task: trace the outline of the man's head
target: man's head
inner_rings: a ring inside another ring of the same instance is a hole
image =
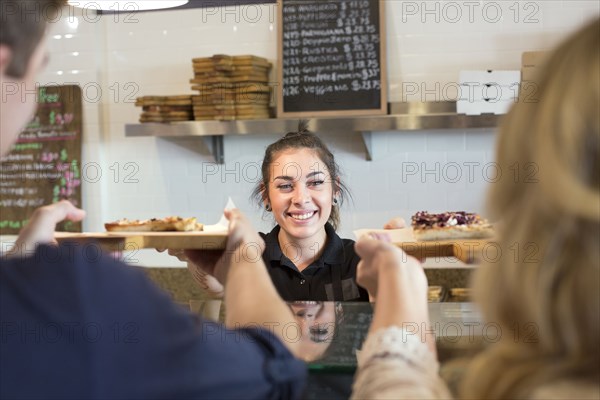
[[[0,155],[7,154],[18,134],[31,117],[35,109],[35,97],[31,93],[35,88],[35,78],[44,66],[46,59],[46,47],[44,39],[48,21],[56,20],[66,0],[5,0],[0,3],[0,82],[1,86],[0,113]]]

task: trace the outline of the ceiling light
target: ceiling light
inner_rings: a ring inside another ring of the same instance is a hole
[[[128,0],[124,1],[110,0],[98,0],[94,1],[80,0],[69,0],[68,4],[74,7],[96,10],[102,10],[116,12],[129,12],[147,10],[171,8],[180,6],[188,3],[188,0],[137,0]]]
[[[76,17],[72,17],[74,18],[69,18],[67,24],[72,30],[76,30],[78,28],[79,24],[79,19]]]

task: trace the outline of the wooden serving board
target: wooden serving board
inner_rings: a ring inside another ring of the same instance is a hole
[[[201,232],[108,232],[86,233],[78,233],[56,232],[54,237],[59,243],[67,241],[74,241],[80,243],[97,243],[104,248],[111,251],[127,251],[147,248],[168,249],[195,249],[218,250],[225,249],[227,238],[227,232]]]
[[[454,257],[465,263],[470,264],[484,259],[483,252],[490,248],[489,252],[495,252],[496,250],[491,243],[493,238],[479,239],[464,239],[450,240],[428,241],[419,241],[415,239],[412,228],[402,228],[404,229],[384,230],[377,229],[371,230],[361,230],[356,232],[359,236],[368,232],[385,233],[390,237],[392,243],[399,247],[409,255],[419,259],[450,257]]]

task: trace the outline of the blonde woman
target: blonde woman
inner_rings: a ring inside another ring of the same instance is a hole
[[[460,398],[513,399],[600,398],[600,87],[600,20],[596,20],[562,43],[549,57],[538,78],[539,88],[536,102],[517,104],[506,117],[499,135],[497,161],[505,174],[489,191],[489,216],[502,221],[497,233],[503,254],[498,262],[484,266],[476,274],[475,295],[486,320],[498,324],[505,333],[499,341],[480,353],[467,368],[459,390]],[[447,398],[452,396],[439,376],[434,340],[427,332],[429,321],[426,302],[427,282],[419,263],[385,242],[367,238],[357,242],[356,249],[362,260],[358,268],[358,282],[377,295],[378,302],[369,337],[363,348],[353,394],[353,398]],[[404,323],[418,323],[424,328],[420,335],[401,330]]]

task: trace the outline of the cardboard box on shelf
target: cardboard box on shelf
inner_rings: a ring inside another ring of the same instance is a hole
[[[513,100],[518,98],[519,88],[519,83],[516,83],[510,86],[503,86],[490,84],[484,85],[474,83],[470,84],[460,84],[460,92],[458,100],[463,101],[477,102],[480,101],[490,101],[494,102],[498,101]]]
[[[470,115],[493,114],[506,114],[510,108],[517,100],[515,99],[509,99],[507,100],[503,100],[495,101],[491,100],[473,101],[457,101],[457,113],[462,114]]]
[[[522,68],[533,67],[538,67],[542,65],[545,58],[549,53],[545,51],[531,51],[522,53]]]
[[[510,86],[520,82],[520,71],[516,70],[467,70],[463,71],[460,71],[459,78],[460,84],[464,84],[475,83],[483,85],[491,85]]]
[[[520,101],[534,102],[537,101],[538,81],[538,76],[540,69],[549,53],[545,51],[529,51],[522,54],[521,80],[522,80],[520,91]]]
[[[524,82],[536,81],[537,79],[537,75],[540,69],[541,68],[533,67],[523,67],[521,71],[521,81]]]
[[[513,103],[517,101],[519,94],[519,87],[521,80],[521,72],[517,70],[478,70],[474,71],[460,71],[460,84],[461,92],[457,104],[457,113],[472,115],[478,115],[487,113],[498,114],[502,114],[506,113]]]

